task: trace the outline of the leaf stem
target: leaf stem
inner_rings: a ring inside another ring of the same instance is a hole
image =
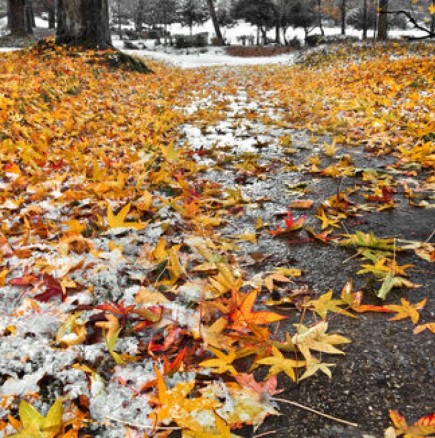
[[[179,427],[165,427],[161,426],[156,428],[155,426],[148,426],[130,422],[126,421],[116,418],[108,416],[104,417],[110,421],[116,422],[133,428],[136,429],[153,429],[166,430],[181,430],[181,428]]]
[[[279,398],[274,398],[271,398],[271,400],[282,403],[288,404],[313,413],[320,416],[327,418],[333,421],[354,427],[359,427],[358,423],[353,423],[324,413],[311,408],[290,400]]]

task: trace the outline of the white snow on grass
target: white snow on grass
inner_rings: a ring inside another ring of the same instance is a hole
[[[131,55],[149,57],[182,68],[194,68],[216,66],[239,66],[281,64],[291,64],[295,56],[294,54],[289,54],[267,57],[238,57],[227,55],[221,48],[215,47],[208,47],[207,49],[195,50],[191,50],[186,53],[178,54],[174,51],[170,53],[166,53],[162,51],[140,50],[122,50]]]

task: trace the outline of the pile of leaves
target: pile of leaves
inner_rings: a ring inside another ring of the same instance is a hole
[[[331,291],[315,295],[293,282],[304,273],[296,267],[282,266],[252,275],[240,265],[239,243],[256,240],[262,234],[278,239],[304,230],[319,241],[353,247],[364,260],[360,274],[370,273],[380,280],[379,296],[384,299],[393,287],[418,287],[407,278],[407,266],[399,266],[396,255],[401,250],[413,250],[426,261],[435,260],[434,246],[427,242],[400,242],[361,232],[332,235],[344,219],[368,208],[381,210],[394,208],[395,181],[364,170],[366,204],[351,203],[349,193],[340,193],[316,207],[319,229],[307,229],[306,216],[287,211],[282,222],[274,227],[259,220],[253,233],[228,237],[221,230],[250,203],[240,188],[220,184],[208,176],[204,158],[215,159],[214,151],[195,149],[183,140],[181,127],[195,122],[201,129],[225,119],[232,102],[221,92],[231,95],[242,85],[251,96],[272,89],[275,107],[286,109],[281,120],[264,117],[264,124],[289,125],[334,133],[336,140],[325,148],[325,155],[334,160],[337,144],[366,141],[368,149],[379,148],[379,153],[398,154],[397,167],[406,164],[428,173],[419,185],[419,194],[433,187],[433,91],[428,93],[435,68],[433,58],[400,59],[386,66],[377,58],[368,65],[309,71],[299,67],[244,70],[238,77],[231,70],[182,71],[152,63],[150,76],[114,69],[100,62],[101,54],[48,45],[0,56],[0,293],[1,377],[0,427],[7,436],[75,437],[98,433],[119,436],[121,430],[148,436],[166,436],[181,428],[184,437],[225,436],[245,425],[259,426],[267,416],[278,414],[278,374],[292,384],[322,372],[331,378],[332,355],[342,355],[349,338],[328,331],[328,318],[335,314],[352,316],[365,311],[396,312],[396,319],[410,317],[416,325],[426,301],[413,304],[403,298],[401,305],[365,305],[362,292],[353,290],[350,281],[336,298]],[[360,173],[345,156],[327,168],[322,168],[319,156],[312,155],[298,170],[333,178]],[[236,164],[241,174],[262,178],[259,164]],[[408,433],[406,421],[393,412],[396,434]],[[406,186],[410,201],[426,209],[429,203]],[[311,209],[312,202],[300,199],[291,209]],[[420,423],[433,433],[433,419],[425,418]],[[371,71],[384,67],[384,83]],[[355,97],[371,83],[374,92]],[[289,154],[292,144],[283,137],[281,143]],[[429,321],[415,330],[435,330]],[[264,307],[284,304],[285,310],[269,310]],[[347,101],[337,100],[345,85]],[[215,167],[225,166],[225,156]],[[390,89],[386,98],[379,92]],[[273,299],[278,292],[286,298]]]

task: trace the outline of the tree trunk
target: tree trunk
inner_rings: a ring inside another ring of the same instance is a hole
[[[213,0],[207,0],[210,16],[212,20],[216,35],[217,44],[220,46],[224,45],[223,37],[220,28],[217,17],[216,12],[214,5]]]
[[[347,2],[346,0],[342,0],[341,7],[341,35],[345,35],[346,33],[346,24],[347,6]]]
[[[28,22],[28,18],[27,0],[9,0],[10,14],[10,20],[9,24],[10,30],[12,35],[17,36],[26,36],[32,34],[32,30],[31,23]]]
[[[54,5],[53,7],[48,7],[48,25],[49,29],[55,29],[56,25],[56,13]]]
[[[323,29],[322,14],[322,0],[317,0],[318,8],[318,25],[322,36],[326,35],[325,34],[324,27]]]
[[[117,3],[117,7],[118,25],[118,29],[119,39],[122,39],[122,31],[121,14],[121,0],[118,0]]]
[[[432,14],[431,17],[430,31],[432,35],[435,34],[435,14]],[[432,7],[435,7],[435,0],[432,0]]]
[[[388,37],[388,13],[387,15],[388,7],[388,0],[379,0],[379,9],[378,28],[378,32],[377,39],[381,41],[386,41]]]
[[[363,0],[363,31],[362,38],[363,40],[367,40],[368,21],[368,0]]]
[[[12,17],[10,1],[8,0],[7,1],[7,29],[10,30],[11,28]]]
[[[58,0],[58,27],[56,39],[57,43],[75,45],[91,48],[107,49],[112,47],[109,25],[108,0]]]
[[[29,35],[30,34],[33,32],[33,27],[36,27],[35,18],[33,9],[32,0],[27,0],[26,5],[27,25]]]
[[[281,32],[280,25],[277,23],[275,26],[275,43],[279,45],[281,44]]]

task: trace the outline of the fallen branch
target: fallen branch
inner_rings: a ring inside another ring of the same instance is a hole
[[[353,427],[359,427],[359,425],[355,423],[350,422],[324,413],[311,408],[290,400],[279,398],[271,398],[271,400],[282,403],[291,405],[310,412],[315,414],[329,419],[333,421]]]

